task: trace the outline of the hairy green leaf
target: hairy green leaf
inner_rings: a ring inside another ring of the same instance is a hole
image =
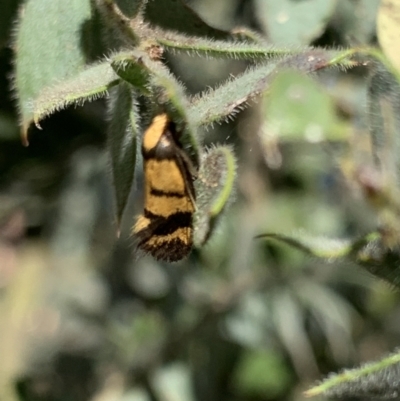
[[[143,93],[149,95],[161,111],[167,111],[171,117],[184,131],[181,141],[188,144],[195,154],[197,160],[198,148],[195,131],[192,127],[187,115],[187,102],[185,93],[183,87],[162,63],[158,61],[151,60],[147,54],[138,50],[134,50],[129,52],[121,52],[112,57],[112,66],[118,75]],[[160,110],[155,111],[160,113]]]
[[[254,59],[259,60],[301,52],[299,49],[291,48],[279,48],[274,45],[257,43],[250,41],[226,41],[202,38],[191,37],[172,32],[165,31],[157,33],[155,39],[160,44],[166,46],[167,50],[172,50],[178,52],[184,52],[188,54],[211,57],[242,59]]]
[[[91,19],[91,11],[90,0],[72,0],[67,2],[60,0],[28,0],[23,6],[14,45],[16,53],[15,58],[15,74],[14,85],[17,96],[23,134],[25,138],[33,117],[33,105],[40,92],[45,88],[82,71],[87,60],[83,36]]]
[[[118,75],[143,93],[148,95],[155,105],[154,113],[166,112],[177,125],[182,134],[180,140],[184,146],[189,152],[191,157],[196,165],[198,164],[199,150],[199,146],[197,140],[196,128],[188,116],[188,103],[184,88],[161,62],[152,60],[147,54],[138,50],[118,53],[112,57],[112,66]]]
[[[90,66],[76,75],[53,86],[47,87],[41,91],[37,98],[33,102],[33,118],[36,124],[45,117],[72,104],[81,104],[86,101],[90,101],[106,95],[108,90],[119,82],[119,79],[107,61],[99,64]]]
[[[222,146],[211,149],[203,156],[200,169],[198,174],[198,178],[195,182],[195,186],[197,198],[196,204],[198,209],[195,216],[194,230],[194,243],[198,246],[203,245],[208,239],[214,230],[216,222],[228,205],[234,194],[236,174],[236,161],[231,148]]]
[[[399,388],[398,378],[400,373],[400,353],[397,352],[377,362],[368,363],[358,368],[345,370],[337,374],[332,374],[321,383],[310,389],[306,392],[306,396],[314,396],[322,394],[329,398],[340,399],[350,399],[354,398],[363,399],[367,398],[384,399],[393,399],[398,396]]]
[[[109,104],[109,113],[110,119],[108,129],[108,146],[110,151],[113,180],[115,189],[116,199],[117,224],[119,229],[122,216],[126,205],[133,181],[136,161],[136,156],[137,138],[139,127],[138,121],[139,115],[136,100],[131,86],[125,83],[121,83],[111,93]]]
[[[149,88],[149,84],[151,72],[148,65],[150,61],[145,53],[134,50],[130,52],[123,52],[115,54],[111,59],[111,66],[119,77],[133,86],[137,90],[148,95],[150,94]],[[161,64],[159,68],[163,68]]]
[[[263,89],[266,78],[274,71],[276,64],[269,64],[250,68],[241,75],[230,79],[217,88],[205,92],[193,98],[189,110],[189,114],[191,119],[195,125],[210,125],[216,122],[222,121],[237,114],[241,110],[247,107],[250,101],[260,94]]]
[[[368,88],[368,108],[369,128],[372,141],[374,161],[378,167],[393,174],[394,182],[400,185],[400,161],[398,156],[400,149],[400,138],[398,134],[400,131],[400,119],[398,111],[400,107],[400,85],[396,78],[379,62],[371,63],[371,73]]]
[[[190,118],[195,125],[210,125],[216,122],[219,122],[233,116],[243,109],[247,107],[249,103],[262,93],[267,90],[273,79],[277,73],[284,69],[294,69],[303,73],[310,73],[329,66],[331,60],[336,53],[325,52],[321,50],[311,49],[303,53],[287,57],[278,62],[258,65],[259,66],[251,67],[242,74],[234,78],[229,79],[219,87],[215,89],[207,91],[193,98],[190,105],[189,112]]]
[[[371,233],[358,242],[357,246],[353,246],[353,248],[357,248],[357,252],[353,252],[354,255],[352,259],[359,265],[372,274],[390,283],[399,288],[400,286],[400,247],[398,244],[394,246],[389,247],[386,238],[385,233]]]

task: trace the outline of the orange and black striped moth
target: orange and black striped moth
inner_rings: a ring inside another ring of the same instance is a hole
[[[144,168],[145,187],[144,212],[139,217],[133,228],[133,232],[138,241],[138,248],[158,259],[172,262],[180,260],[190,253],[193,241],[193,214],[195,210],[195,193],[193,183],[196,174],[192,163],[179,142],[179,134],[176,129],[176,125],[170,120],[166,113],[155,116],[143,136],[142,149]]]

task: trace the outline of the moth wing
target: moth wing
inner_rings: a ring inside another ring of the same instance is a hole
[[[186,191],[191,201],[192,205],[195,211],[197,209],[196,204],[196,199],[193,181],[197,176],[197,174],[192,162],[186,153],[180,148],[176,145],[176,158],[177,164],[181,173],[184,178]]]

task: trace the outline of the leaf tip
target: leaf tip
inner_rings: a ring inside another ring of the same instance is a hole
[[[34,115],[33,118],[33,122],[38,129],[41,130],[42,130],[42,128],[40,124],[40,120],[39,116],[35,115],[37,116]]]
[[[29,123],[24,123],[22,127],[21,134],[21,140],[22,144],[24,147],[28,147],[29,145],[28,135]]]
[[[310,389],[303,392],[303,395],[308,398],[313,397],[321,393],[321,391],[317,388],[319,387],[314,387]]]

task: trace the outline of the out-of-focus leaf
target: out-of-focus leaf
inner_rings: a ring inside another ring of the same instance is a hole
[[[16,262],[18,266],[17,273],[4,293],[0,303],[0,330],[1,334],[0,349],[2,357],[2,363],[0,379],[0,399],[16,399],[14,383],[18,377],[25,373],[31,350],[30,348],[34,342],[35,336],[42,334],[32,323],[37,317],[38,310],[42,307],[43,303],[45,266],[45,251],[36,244],[36,246],[25,246],[18,255]]]
[[[16,119],[5,113],[0,112],[0,141],[7,140],[14,140],[18,138],[18,128]]]
[[[149,394],[144,389],[138,388],[133,388],[126,392],[122,397],[117,399],[116,401],[151,401],[151,398]],[[103,401],[107,401],[109,400],[105,400]]]
[[[366,44],[370,42],[376,31],[376,24],[375,24],[377,12],[380,0],[361,0],[355,1],[341,0],[337,0],[336,11],[331,23],[337,30],[338,34],[342,36],[344,41],[356,44]]]
[[[274,233],[260,234],[255,238],[275,239],[306,253],[318,257],[326,259],[345,257],[351,253],[352,249],[352,242],[349,240],[329,239],[321,237],[312,237],[304,233],[300,233],[292,236]]]
[[[398,44],[400,41],[400,26],[399,22],[400,18],[400,3],[396,0],[381,0],[377,18],[377,33],[380,44],[385,54],[396,68],[400,72],[400,54],[398,50]]]
[[[14,85],[17,96],[23,136],[26,138],[28,128],[33,118],[33,103],[43,89],[55,83],[81,72],[87,60],[87,54],[85,54],[84,35],[91,18],[91,6],[89,0],[72,0],[67,2],[60,0],[29,0],[23,6],[14,45],[16,53],[15,58],[15,74]]]
[[[168,30],[177,31],[190,35],[212,37],[216,39],[226,39],[231,36],[229,32],[217,29],[210,26],[201,19],[193,10],[186,6],[182,0],[177,0],[173,1],[167,0],[158,0],[149,2],[146,7],[144,18],[153,24]]]
[[[223,0],[216,2],[208,0],[196,1],[188,0],[190,1],[183,0],[186,4],[190,5],[191,9],[201,17],[205,21],[213,26],[218,27],[222,29],[229,29],[233,26],[237,24],[238,11],[240,11],[240,0]]]
[[[310,314],[314,316],[327,340],[331,352],[336,360],[340,363],[348,361],[351,353],[352,343],[351,335],[352,327],[352,318],[355,314],[355,310],[350,303],[345,298],[326,286],[315,281],[311,281],[306,278],[300,280],[296,286],[296,292],[300,301],[309,312]]]
[[[131,86],[125,83],[121,83],[112,94],[109,105],[109,110],[110,120],[108,130],[108,143],[111,156],[113,181],[115,189],[117,213],[117,225],[119,229],[122,216],[126,205],[133,181],[136,161],[136,156],[137,138],[139,126],[139,113],[137,109],[137,103]]]
[[[322,34],[327,24],[335,9],[336,0],[309,0],[305,1],[287,0],[255,0],[256,11],[256,15],[272,43],[282,45],[308,45],[315,39]]]
[[[326,140],[333,140],[344,139],[346,134],[336,114],[334,104],[327,92],[309,77],[302,75],[293,71],[284,71],[275,78],[272,83],[265,99],[265,107],[266,116],[265,127],[261,130],[266,135],[272,135],[284,140],[306,140],[310,142],[318,142]]]
[[[109,333],[110,339],[113,343],[120,359],[125,365],[133,370],[137,369],[140,370],[145,366],[153,363],[162,348],[166,338],[167,332],[167,326],[166,322],[158,311],[153,311],[145,310],[140,306],[130,302],[120,302],[114,309],[112,314]]]
[[[170,284],[166,272],[161,265],[152,259],[142,260],[137,263],[131,264],[130,273],[128,278],[132,286],[138,294],[150,299],[158,299],[166,296],[170,288]]]
[[[123,48],[131,48],[137,45],[139,41],[139,37],[136,30],[131,27],[130,15],[133,19],[141,10],[141,5],[134,1],[129,2],[125,0],[121,0],[117,2],[113,0],[97,0],[95,1],[97,16],[101,26],[101,34],[106,46],[103,52],[117,51]],[[122,10],[119,7],[121,4]]]
[[[289,288],[286,289],[278,288],[274,291],[273,300],[271,303],[273,320],[279,338],[286,348],[290,356],[295,369],[297,373],[300,377],[311,378],[318,374],[318,367],[314,352],[311,344],[311,340],[306,330],[304,322],[304,312],[298,298],[296,293]]]
[[[270,398],[276,398],[285,393],[287,387],[290,383],[291,379],[287,366],[279,353],[272,350],[258,350],[248,350],[243,354],[235,371],[233,384],[236,390],[247,397],[252,396],[258,396]]]
[[[271,324],[271,312],[266,297],[262,294],[253,292],[249,292],[242,296],[235,310],[228,315],[225,320],[226,331],[230,339],[245,347],[260,347],[268,345],[273,342],[265,329]]]
[[[152,379],[152,383],[160,401],[194,401],[195,399],[191,381],[190,367],[182,363],[174,363],[176,364],[167,365],[155,371]]]
[[[124,14],[126,16],[130,18],[134,18],[142,8],[143,6],[148,0],[115,0],[115,2],[119,8]]]

